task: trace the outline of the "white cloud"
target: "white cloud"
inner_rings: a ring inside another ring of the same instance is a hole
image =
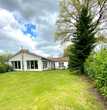
[[[5,39],[4,41],[6,41],[6,39],[10,39],[7,41],[9,42],[2,42],[2,45],[6,45],[6,44],[8,45],[9,43],[9,46],[12,39],[16,44],[17,45],[10,44],[13,45],[13,48],[18,45],[20,47],[22,46],[29,49],[37,51],[36,46],[37,42],[32,39],[31,37],[24,35],[25,34],[21,31],[20,27],[21,23],[20,25],[18,22],[14,17],[11,12],[8,11],[3,9],[0,9],[0,26],[1,26],[0,30],[1,36],[0,34],[0,39]],[[40,49],[38,52],[41,53]]]
[[[19,49],[22,45],[25,48],[27,48],[36,53],[46,57],[51,55],[51,53],[56,56],[57,55],[58,55],[60,51],[62,51],[59,43],[55,43],[55,41],[52,45],[51,42],[49,45],[45,46],[44,45],[50,42],[45,40],[40,36],[39,36],[36,38],[32,38],[31,36],[27,35],[26,35],[21,31],[23,27],[24,22],[23,24],[22,24],[18,22],[14,15],[15,14],[9,11],[4,9],[0,9],[0,34],[1,32],[0,37],[0,42],[1,46],[0,49],[5,49],[6,47],[6,51],[8,47],[10,50]],[[55,22],[53,19],[52,23],[54,24]],[[52,17],[53,16],[49,17],[52,18]],[[39,47],[42,46],[42,48]],[[56,16],[55,14],[54,16]]]
[[[3,9],[3,11],[1,8],[0,12],[0,16],[1,14],[0,19],[0,25],[4,26],[1,28],[0,27],[0,32],[3,36],[3,37],[12,39],[18,42],[22,45],[24,46],[25,45],[26,46],[27,45],[33,49],[35,48],[35,43],[32,39],[32,38],[25,36],[21,30],[20,27],[21,24],[18,23],[14,17],[11,12],[8,11]]]
[[[3,9],[0,9],[0,29],[1,29],[8,25],[8,23],[9,25],[11,21],[14,22],[14,20],[12,14],[7,11]]]

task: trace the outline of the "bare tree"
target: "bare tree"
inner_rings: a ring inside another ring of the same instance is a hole
[[[94,28],[92,29],[96,32],[96,36],[98,31],[100,34],[104,33],[107,28],[107,0],[60,0],[60,13],[56,23],[57,27],[56,34],[56,38],[60,40],[62,40],[62,42],[68,41],[72,41],[73,33],[74,33],[76,28],[75,29],[75,24],[78,19],[80,13],[83,5],[85,4],[89,9],[91,14],[93,17],[93,22],[92,20],[93,26]]]

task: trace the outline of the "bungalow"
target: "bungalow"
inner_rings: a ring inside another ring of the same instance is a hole
[[[29,52],[27,49],[22,49],[14,55],[9,59],[9,63],[13,68],[14,70],[23,71],[39,71],[51,69],[64,69],[68,68],[68,58],[62,58],[64,57],[56,58],[46,58],[41,56],[34,53]]]

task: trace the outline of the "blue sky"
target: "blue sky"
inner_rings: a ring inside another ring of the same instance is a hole
[[[44,56],[58,56],[62,54],[63,53],[63,49],[59,42],[55,42],[54,35],[55,29],[55,25],[58,14],[58,0],[0,0],[0,42],[0,52],[6,51],[13,52],[17,52],[22,46],[38,54],[40,54]]]
[[[37,37],[36,25],[35,25],[31,23],[28,23],[24,25],[24,29],[22,29],[22,31],[26,36],[28,34],[32,37]]]

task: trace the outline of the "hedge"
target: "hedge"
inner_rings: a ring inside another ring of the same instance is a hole
[[[85,70],[88,76],[94,80],[95,80],[96,84],[96,86],[101,93],[106,96],[107,96],[107,50],[105,49],[101,50],[101,51],[91,55],[87,60],[85,64]]]

